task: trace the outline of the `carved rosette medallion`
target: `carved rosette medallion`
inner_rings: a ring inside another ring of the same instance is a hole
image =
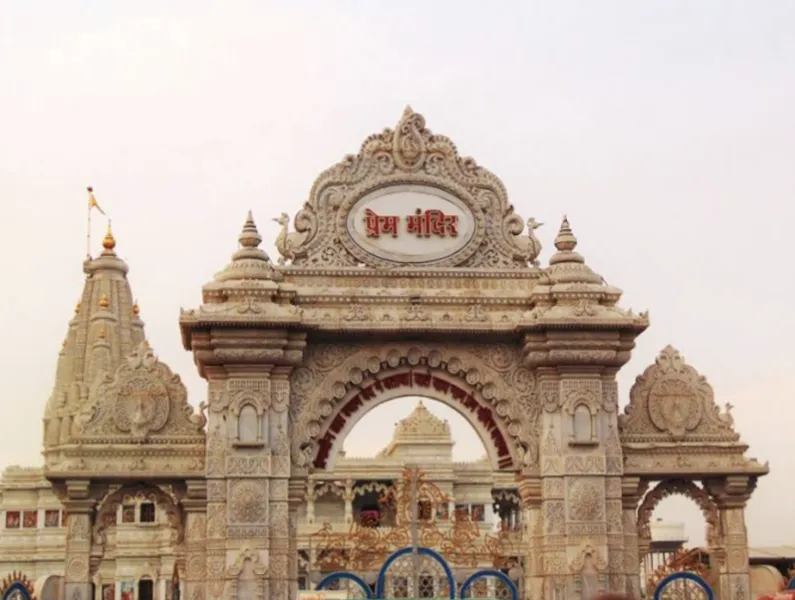
[[[700,422],[703,414],[703,405],[687,382],[673,377],[666,377],[655,382],[649,393],[649,415],[654,425],[661,430],[670,432],[675,438],[681,438],[688,431],[694,430]]]
[[[169,402],[167,389],[161,382],[151,377],[139,376],[128,379],[120,388],[114,404],[113,417],[115,425],[121,431],[140,435],[149,432],[156,432],[163,428],[168,419],[169,413]]]

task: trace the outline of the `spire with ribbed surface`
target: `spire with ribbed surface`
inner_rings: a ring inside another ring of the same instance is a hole
[[[116,242],[109,224],[103,243],[103,250],[97,258],[86,260],[83,266],[86,277],[82,294],[68,327],[66,338],[59,353],[53,390],[45,409],[44,422],[44,444],[46,461],[51,462],[47,450],[65,442],[71,432],[73,419],[79,410],[89,402],[98,383],[112,374],[124,358],[145,339],[143,322],[140,320],[127,277],[128,266],[115,252]]]

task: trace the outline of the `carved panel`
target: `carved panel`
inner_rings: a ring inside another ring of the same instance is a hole
[[[655,362],[637,379],[630,392],[630,402],[619,419],[624,442],[644,442],[658,440],[728,441],[735,442],[740,438],[733,430],[733,421],[729,410],[722,414],[714,400],[713,389],[695,369],[686,363],[678,351],[669,345],[660,353]]]
[[[595,521],[604,519],[604,488],[601,479],[594,478],[567,479],[567,492],[568,518],[573,521]]]
[[[417,387],[444,393],[461,405],[462,411],[487,431],[491,439],[484,442],[494,444],[494,451],[504,469],[513,466],[513,461],[520,458],[524,466],[536,465],[538,456],[538,435],[540,408],[535,397],[535,385],[532,373],[523,366],[519,348],[506,345],[440,348],[435,346],[405,344],[388,347],[374,345],[347,356],[332,357],[335,347],[321,346],[316,350],[308,349],[305,365],[294,373],[291,403],[293,433],[292,456],[298,467],[312,465],[323,468],[339,431],[350,416],[365,408],[367,402],[378,395],[379,390],[405,386],[408,393],[417,394]],[[409,369],[426,366],[430,373],[419,370],[413,373]],[[321,366],[337,365],[325,371],[316,365],[319,361]],[[311,390],[305,389],[309,380],[315,384]],[[349,389],[359,391],[350,397]]]
[[[229,512],[230,522],[236,524],[244,524],[265,522],[268,511],[268,480],[249,479],[247,480],[234,481],[230,483],[229,506]]]
[[[392,185],[414,185],[452,195],[471,217],[472,231],[463,245],[456,245],[452,254],[442,254],[430,263],[436,266],[453,266],[525,269],[535,262],[542,246],[532,232],[538,225],[531,221],[529,235],[523,238],[524,222],[513,210],[502,182],[494,175],[468,159],[461,158],[453,143],[446,137],[432,134],[426,127],[424,118],[407,107],[395,130],[387,129],[366,139],[357,155],[349,157],[323,172],[313,184],[309,200],[295,218],[295,232],[287,232],[288,216],[283,214],[280,219],[283,229],[275,245],[283,258],[301,266],[352,267],[360,264],[383,268],[401,265],[386,255],[365,251],[349,232],[350,215],[359,200],[373,191]],[[391,235],[399,235],[398,228],[407,217],[400,214],[390,226]]]

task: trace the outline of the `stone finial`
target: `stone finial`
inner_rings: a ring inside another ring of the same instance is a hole
[[[577,247],[577,240],[570,226],[567,216],[564,215],[560,228],[554,243],[557,250],[563,252],[571,252]]]
[[[266,252],[259,247],[262,241],[251,212],[249,211],[242,230],[238,239],[240,247],[232,256],[232,262],[222,271],[215,276],[216,282],[224,282],[236,280],[273,280],[277,276]]]
[[[81,307],[81,302],[77,302],[75,308],[74,312],[76,315],[79,314]]]
[[[243,228],[239,237],[239,244],[245,248],[258,248],[262,241],[262,237],[259,233],[253,218],[252,211],[249,209]]]
[[[103,239],[103,247],[107,252],[111,252],[115,249],[116,242],[112,232],[111,226],[111,222],[109,219],[106,233]]]

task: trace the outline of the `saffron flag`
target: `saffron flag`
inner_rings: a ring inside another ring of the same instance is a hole
[[[92,187],[88,187],[89,201],[89,210],[96,208],[104,217],[106,214],[103,210],[98,204],[94,195]]]

